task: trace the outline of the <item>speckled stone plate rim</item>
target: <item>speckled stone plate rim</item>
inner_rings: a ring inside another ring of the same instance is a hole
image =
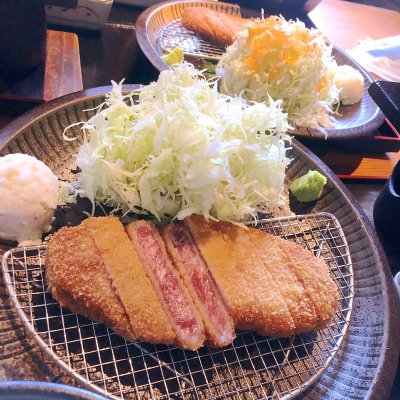
[[[297,141],[293,140],[293,151],[297,157],[294,163],[302,161],[319,170],[327,176],[329,189],[328,198],[334,192],[338,197],[342,197],[349,212],[354,214],[351,224],[357,226],[357,233],[362,236],[361,240],[366,242],[374,259],[374,264],[382,289],[380,294],[384,310],[377,310],[384,313],[384,318],[382,324],[384,330],[379,351],[379,359],[376,364],[373,377],[371,377],[365,397],[356,397],[354,398],[382,399],[388,397],[395,376],[400,346],[400,338],[398,334],[398,326],[400,326],[399,300],[395,290],[388,263],[380,242],[372,226],[361,208],[352,195],[328,167],[312,153]],[[12,122],[0,131],[0,155],[7,153],[6,148],[15,141],[28,129],[45,118],[68,107],[76,106],[85,101],[98,99],[111,90],[111,87],[100,87],[67,95],[39,106],[18,118]],[[322,392],[318,382],[305,395],[310,395],[316,387],[316,393]],[[135,89],[138,85],[125,85],[124,90],[129,91]],[[339,383],[340,371],[336,365],[330,366],[338,373],[337,379]],[[335,380],[329,390],[335,390]],[[347,229],[348,224],[344,227],[343,222],[339,220],[342,226]],[[355,281],[357,291],[357,275]],[[342,347],[341,353],[345,352]],[[315,211],[325,211],[321,209]]]

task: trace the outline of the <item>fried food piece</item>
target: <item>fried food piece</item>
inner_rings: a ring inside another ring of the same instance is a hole
[[[277,286],[266,269],[258,260],[259,250],[251,246],[239,247],[238,242],[241,236],[246,235],[247,229],[228,223],[211,221],[197,215],[193,215],[185,220],[194,238],[199,249],[229,308],[236,327],[243,330],[252,330],[262,335],[281,337],[291,336],[295,330],[294,321],[284,300]]]
[[[243,228],[234,228],[243,230],[243,234],[234,237],[235,247],[246,249],[250,253],[251,248],[257,249],[257,258],[262,261],[264,266],[268,271],[271,277],[279,287],[280,291],[288,306],[296,327],[296,333],[311,331],[325,327],[331,320],[336,310],[338,298],[337,286],[331,277],[326,263],[321,259],[315,257],[313,253],[296,243],[279,238],[254,228],[248,228],[246,233]]]
[[[261,334],[275,336],[289,336],[293,333],[307,332],[325,327],[331,320],[336,310],[338,298],[338,290],[324,261],[314,256],[314,254],[296,243],[279,238],[254,228],[245,228],[227,223],[208,221],[199,216],[190,216],[186,221],[204,258],[226,301],[230,307],[236,326],[240,329],[251,329]]]
[[[118,334],[129,340],[135,340],[136,336],[132,328],[121,301],[113,289],[111,280],[97,248],[86,227],[79,226],[71,228],[63,228],[53,235],[48,244],[45,267],[46,271],[46,277],[51,294],[61,305],[68,308],[72,311],[83,315],[91,319],[105,324],[111,328]]]
[[[229,344],[235,339],[235,328],[231,317],[225,303],[215,282],[211,275],[205,262],[200,253],[188,228],[184,224],[171,223],[163,228],[161,231],[166,247],[174,266],[178,271],[191,295],[202,318],[206,331],[208,342],[212,347],[221,347]]]
[[[195,350],[203,345],[205,340],[204,327],[201,317],[198,312],[188,291],[168,256],[164,243],[159,233],[153,223],[142,220],[133,222],[126,227],[127,232],[158,295],[164,310],[176,335],[179,346],[186,349]]]
[[[244,29],[249,20],[236,15],[230,15],[207,8],[201,7],[186,7],[183,13],[182,22],[184,27],[201,35],[208,39],[212,42],[224,46],[229,46],[234,42],[234,38],[237,33]]]
[[[176,341],[176,337],[161,304],[157,294],[147,275],[137,252],[134,248],[119,219],[115,217],[87,218],[81,225],[87,228],[97,247],[113,283],[113,287],[120,298],[125,309],[138,340],[142,340],[154,343],[172,344]]]
[[[286,247],[288,241],[254,228],[248,228],[246,232],[243,232],[243,235],[237,236],[235,242],[237,246],[244,248],[254,248],[257,253],[257,258],[262,264],[278,287],[281,294],[287,305],[295,325],[295,332],[300,333],[315,330],[318,325],[318,317],[315,307],[307,295],[307,292],[302,283],[298,278],[291,264],[285,255]]]
[[[307,296],[314,306],[318,317],[318,321],[315,329],[319,329],[326,326],[331,320],[336,310],[339,296],[337,287],[330,274],[326,263],[321,259],[316,257],[309,251],[296,243],[288,241],[280,240],[279,245],[283,251],[292,269],[303,286]]]
[[[252,330],[262,335],[284,337],[325,327],[335,314],[338,298],[338,290],[325,262],[303,247],[253,228],[245,228],[228,223],[207,220],[194,214],[182,223],[170,225],[162,230],[165,244],[152,222],[138,221],[127,226],[128,235],[117,217],[89,218],[78,227],[63,228],[50,239],[46,257],[46,276],[52,296],[66,307],[99,322],[104,323],[126,339],[168,344],[177,343],[183,348],[196,349],[203,345],[205,339],[204,326],[210,345],[223,347],[234,339],[234,326],[243,330]],[[169,259],[165,243],[175,264]]]

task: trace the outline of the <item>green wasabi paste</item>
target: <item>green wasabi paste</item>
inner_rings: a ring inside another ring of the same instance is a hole
[[[318,171],[310,170],[304,175],[298,178],[293,181],[289,188],[295,198],[300,202],[308,202],[316,200],[320,198],[322,194],[323,188],[327,181],[326,177],[319,173]]]
[[[183,52],[182,48],[178,47],[176,47],[167,54],[161,56],[162,60],[168,65],[170,66],[175,64],[179,64],[183,62],[184,58],[183,56]]]

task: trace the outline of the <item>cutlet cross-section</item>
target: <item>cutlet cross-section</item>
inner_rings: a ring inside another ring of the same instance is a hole
[[[201,317],[198,313],[191,297],[178,273],[174,268],[169,258],[163,241],[155,226],[151,222],[145,221],[137,221],[130,224],[126,227],[127,232],[139,254],[146,271],[156,290],[163,305],[164,309],[175,332],[177,337],[177,341],[180,346],[186,349],[196,350],[203,345],[205,339],[204,328]]]
[[[53,235],[49,242],[46,254],[46,277],[51,294],[61,305],[75,312],[94,320],[107,325],[120,335],[129,340],[135,340],[136,338],[121,301],[113,289],[111,280],[97,248],[86,227],[80,226],[71,228],[63,228]]]
[[[122,302],[138,340],[142,340],[154,343],[172,344],[176,341],[176,337],[150,280],[147,276],[138,253],[132,245],[119,219],[115,217],[102,217],[98,218],[89,218],[82,223],[88,230],[94,240],[111,279],[115,290]]]
[[[235,337],[235,331],[233,321],[229,313],[222,297],[196,245],[190,232],[186,226],[181,223],[172,223],[163,228],[161,232],[169,254],[172,260],[174,265],[179,272],[195,303],[204,323],[209,344],[216,347],[221,347],[231,343]]]
[[[235,236],[246,234],[246,230],[231,224],[206,220],[202,217],[194,215],[185,220],[207,265],[229,308],[236,327],[243,330],[253,330],[262,335],[268,335],[280,337],[291,336],[295,330],[294,321],[282,296],[277,286],[266,269],[257,261],[258,253],[254,246],[241,248],[235,245]]]

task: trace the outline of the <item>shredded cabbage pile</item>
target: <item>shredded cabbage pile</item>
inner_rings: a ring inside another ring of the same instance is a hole
[[[339,103],[339,92],[334,83],[334,75],[337,65],[331,54],[332,50],[331,46],[326,45],[324,36],[316,29],[309,29],[300,21],[287,21],[282,17],[272,16],[266,19],[256,20],[248,24],[245,30],[240,33],[233,44],[229,47],[219,62],[217,70],[222,77],[221,90],[224,94],[237,95],[242,94],[248,100],[260,102],[267,100],[270,96],[274,99],[283,99],[283,108],[288,114],[289,122],[299,127],[307,127],[316,128],[333,126],[334,119],[328,115],[333,112],[334,105]]]
[[[128,95],[122,95],[122,86],[114,82],[112,91],[98,110],[97,114],[82,126],[85,136],[76,158],[79,169],[74,184],[80,196],[88,197],[94,206],[96,203],[110,206],[116,211],[152,214],[157,218],[172,217],[182,219],[194,213],[201,214],[206,217],[237,222],[255,215],[259,203],[263,201],[278,201],[283,188],[285,168],[288,163],[285,153],[290,143],[290,138],[286,133],[289,127],[286,116],[281,109],[281,102],[268,99],[267,103],[249,104],[240,98],[232,98],[217,92],[217,81],[206,81],[198,70],[188,63],[183,63],[161,73],[158,80]]]

